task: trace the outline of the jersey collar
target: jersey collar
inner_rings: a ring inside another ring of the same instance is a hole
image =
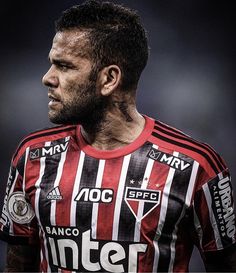
[[[93,147],[86,142],[83,137],[81,133],[81,126],[78,125],[76,129],[76,134],[78,141],[79,146],[82,151],[86,154],[92,157],[102,159],[116,158],[119,157],[124,156],[131,153],[140,147],[147,141],[153,130],[154,126],[154,120],[151,118],[144,115],[145,121],[145,126],[143,130],[139,136],[131,143],[123,147],[111,150],[100,150]]]

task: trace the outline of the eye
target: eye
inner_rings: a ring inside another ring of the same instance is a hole
[[[68,64],[59,63],[61,64],[57,64],[58,69],[64,72],[71,68]]]
[[[63,72],[67,72],[66,71],[73,68],[72,64],[70,63],[58,60],[53,60],[52,63],[56,68],[57,69]]]

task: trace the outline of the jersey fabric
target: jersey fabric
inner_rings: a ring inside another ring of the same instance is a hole
[[[235,243],[235,216],[233,212],[233,203],[232,190],[229,173],[222,158],[208,145],[197,141],[178,130],[145,116],[146,121],[144,130],[134,142],[124,147],[113,150],[98,150],[87,144],[81,135],[80,126],[61,126],[32,133],[21,142],[13,158],[0,223],[1,238],[11,243],[41,244],[41,257],[40,272],[187,272],[189,262],[194,244],[198,247],[203,257],[205,252],[223,249]]]

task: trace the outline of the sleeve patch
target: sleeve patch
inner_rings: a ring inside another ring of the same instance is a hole
[[[32,207],[27,201],[23,193],[18,191],[11,194],[9,197],[7,205],[8,214],[9,216],[15,223],[24,224],[30,223],[33,218],[34,218],[35,214]]]
[[[212,208],[218,227],[220,233],[223,238],[229,238],[235,241],[236,227],[235,222],[235,218],[233,200],[232,188],[229,176],[221,173],[215,179],[211,180],[208,184],[211,196],[212,202]]]
[[[4,225],[2,226],[9,227],[10,225],[9,218],[7,210],[7,207],[8,199],[13,187],[15,176],[17,176],[16,172],[18,172],[15,170],[17,169],[12,166],[11,166],[9,174],[6,188],[6,192],[4,200],[3,209],[2,207],[2,212],[0,220],[0,224],[1,223]]]

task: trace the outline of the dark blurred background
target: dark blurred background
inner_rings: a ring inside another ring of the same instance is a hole
[[[222,155],[230,167],[235,188],[236,167],[234,166],[236,109],[235,108],[236,96],[234,89],[236,85],[235,74],[235,50],[236,46],[235,29],[235,10],[232,1],[188,0],[135,0],[118,0],[112,2],[121,3],[138,10],[149,36],[151,53],[148,65],[143,74],[139,85],[138,100],[138,107],[140,112],[150,115],[182,130],[194,137],[210,144]],[[0,115],[1,141],[0,164],[1,171],[0,184],[0,209],[2,204],[11,156],[21,138],[30,132],[39,128],[50,126],[47,117],[47,90],[41,85],[41,77],[47,70],[49,66],[47,58],[54,32],[54,20],[60,15],[61,11],[82,1],[45,0],[35,1],[26,0],[22,1],[2,0],[0,11],[0,48],[1,60],[0,83]],[[195,249],[189,271],[205,271],[198,253]],[[0,270],[2,270],[5,262],[5,244],[0,241]]]

